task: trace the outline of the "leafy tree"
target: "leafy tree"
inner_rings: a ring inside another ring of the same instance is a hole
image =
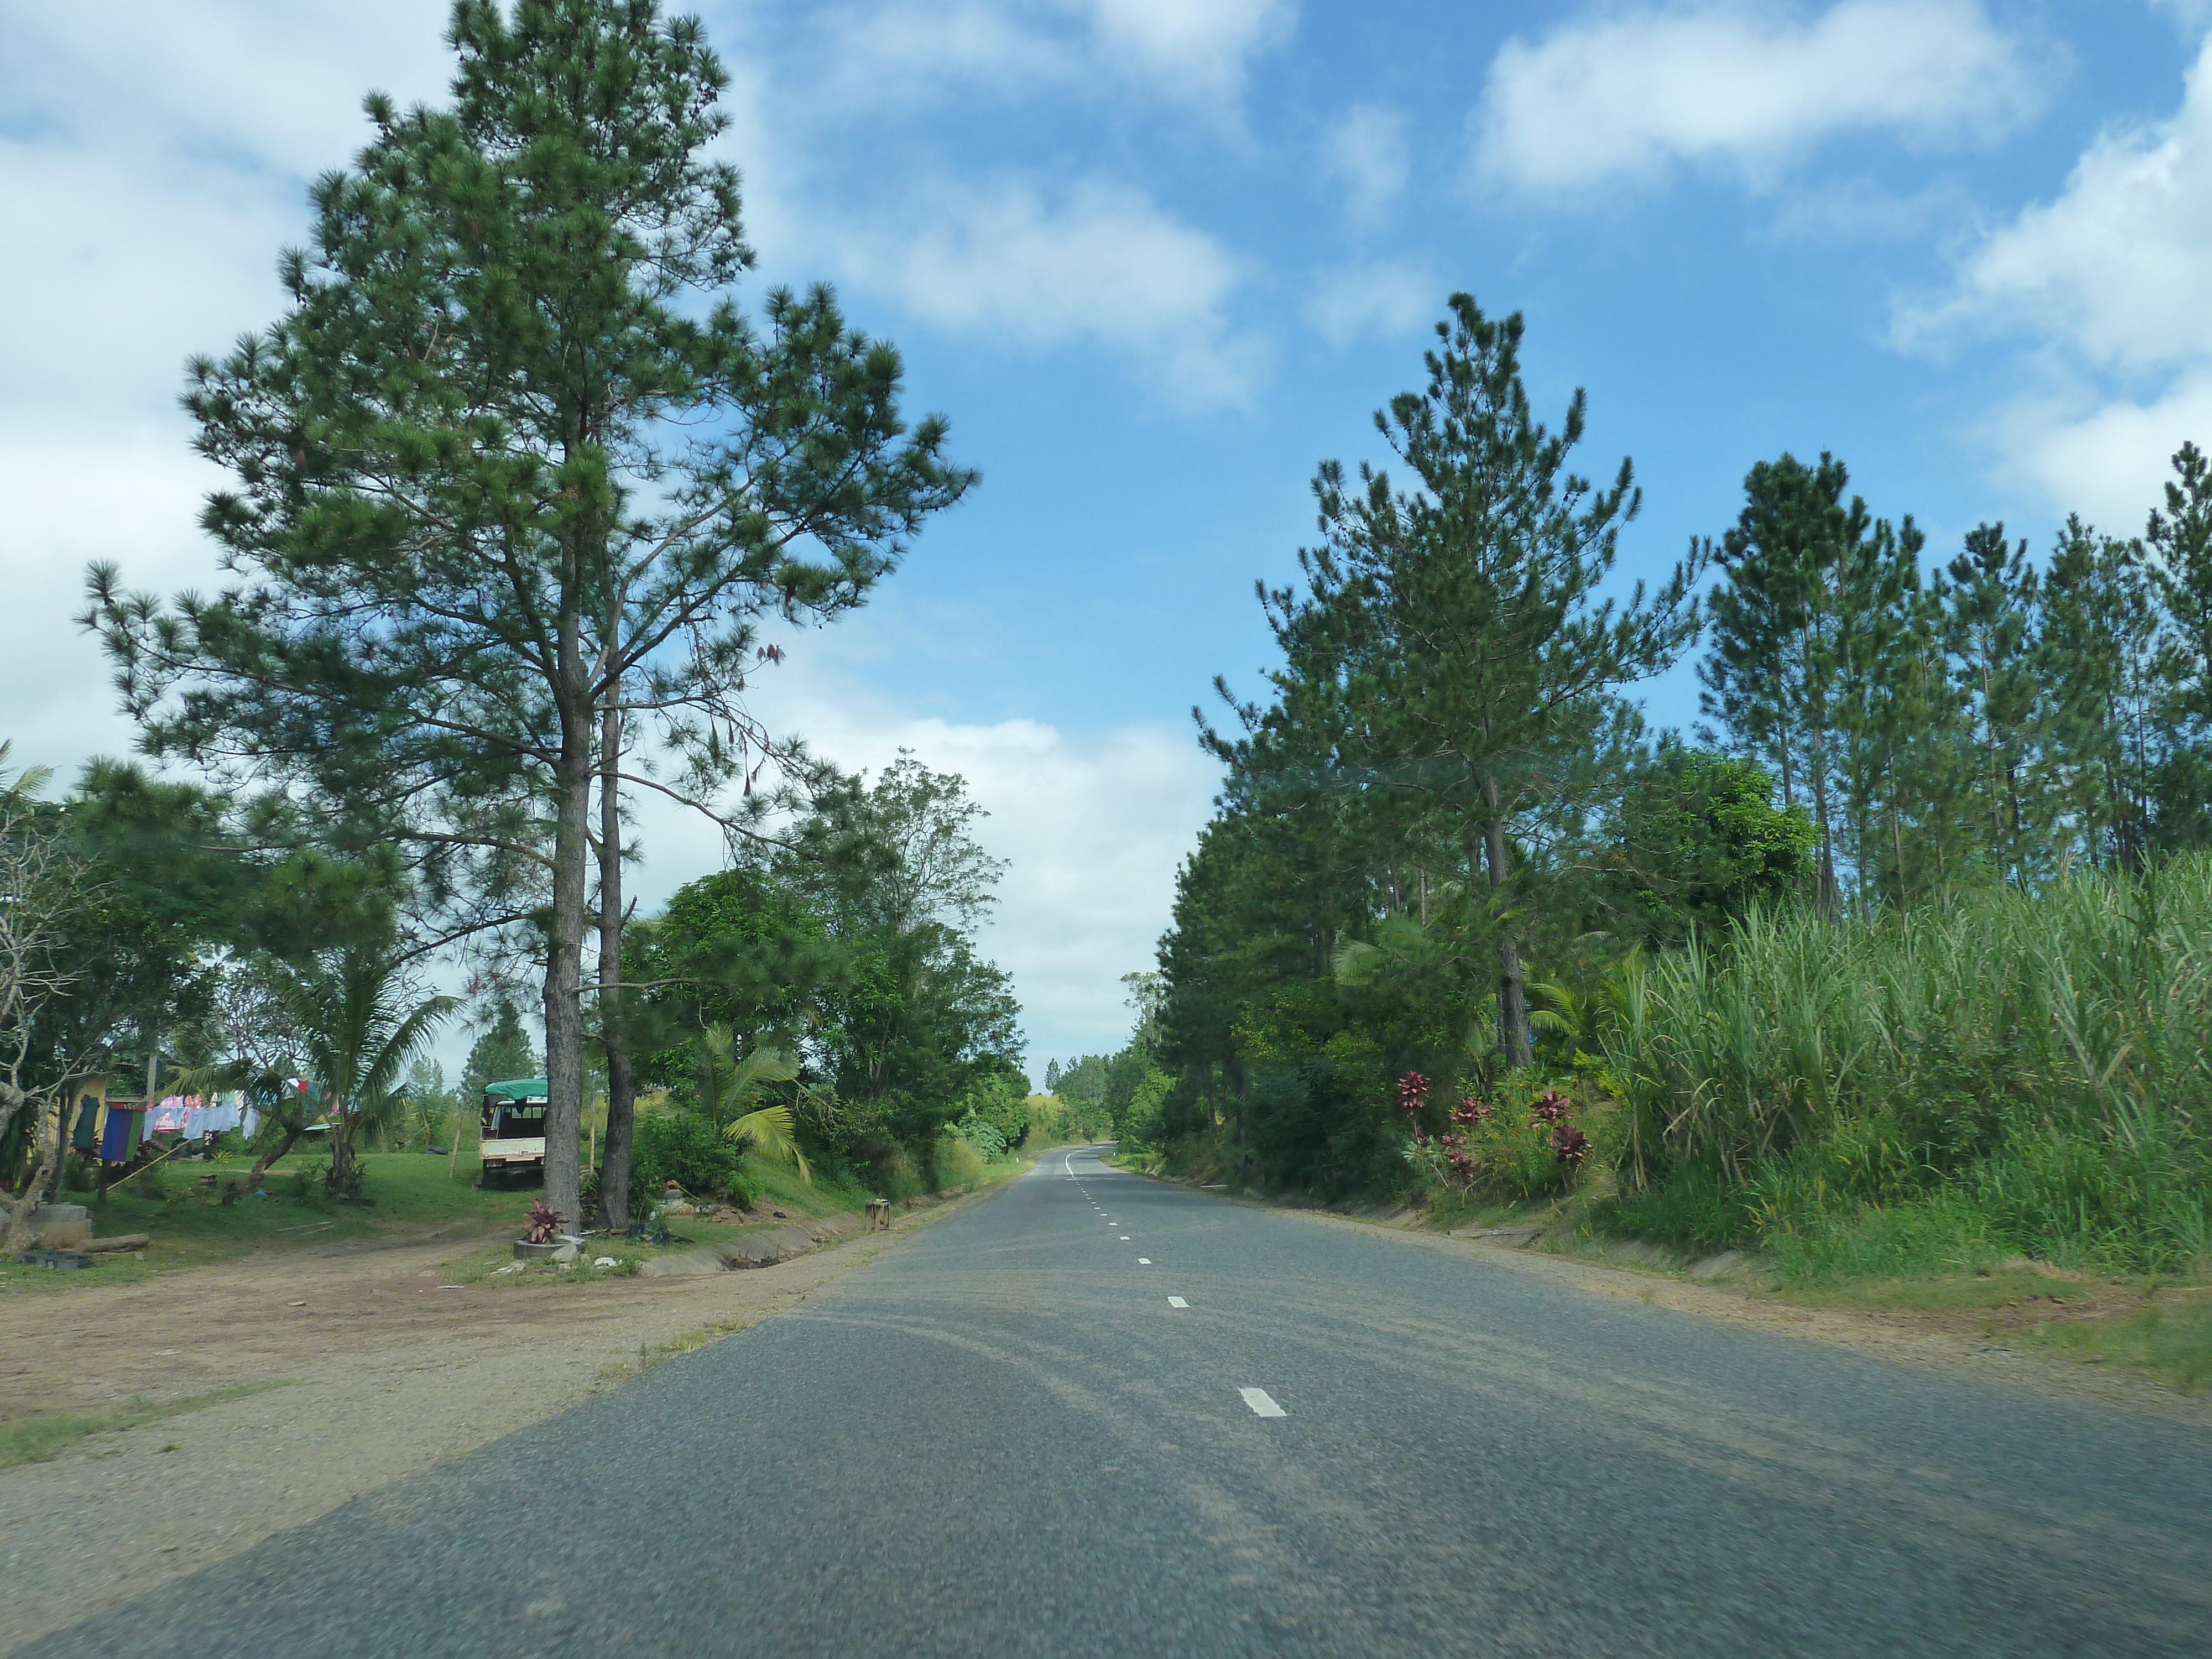
[[[1614,831],[1630,875],[1623,907],[1641,920],[1640,934],[1646,944],[1679,943],[1693,927],[1715,932],[1755,905],[1778,906],[1805,890],[1818,833],[1803,805],[1780,808],[1775,803],[1776,781],[1759,763],[1663,743],[1624,796]]]
[[[151,751],[237,767],[414,848],[442,890],[474,898],[454,930],[527,923],[542,933],[549,1078],[548,1202],[574,1213],[584,1061],[582,954],[592,871],[592,787],[651,788],[708,807],[719,786],[775,750],[742,702],[763,621],[830,617],[863,601],[927,517],[959,497],[973,477],[945,463],[941,421],[908,430],[898,412],[898,356],[848,327],[827,290],[770,295],[764,337],[742,319],[728,293],[753,258],[740,235],[737,174],[704,153],[726,124],[714,105],[727,77],[691,19],[664,20],[648,0],[458,0],[449,35],[459,58],[451,107],[401,111],[379,94],[366,102],[374,136],[352,167],[317,182],[313,248],[283,257],[287,314],[223,360],[195,362],[188,398],[202,453],[233,475],[204,515],[238,580],[222,593],[160,604],[123,592],[112,568],[94,570],[92,611]],[[684,757],[678,775],[664,779],[624,755],[651,732]],[[617,848],[598,862],[601,918],[622,917]],[[619,988],[599,989],[600,1009],[620,1050]],[[623,1155],[628,1101],[617,1098],[608,1156]]]
[[[757,1048],[739,1058],[732,1033],[724,1026],[708,1026],[694,1041],[697,1098],[723,1138],[772,1162],[789,1163],[811,1184],[811,1169],[799,1147],[791,1108],[782,1103],[761,1103],[769,1087],[797,1081],[800,1066],[795,1056],[779,1049]]]

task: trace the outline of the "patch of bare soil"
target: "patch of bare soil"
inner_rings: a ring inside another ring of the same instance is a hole
[[[0,1651],[220,1560],[368,1492],[567,1408],[635,1369],[644,1352],[772,1316],[954,1206],[948,1204],[844,1243],[766,1268],[694,1277],[448,1285],[442,1267],[482,1239],[362,1243],[174,1273],[137,1283],[0,1301],[0,1422],[44,1413],[98,1413],[134,1401],[167,1403],[241,1384],[282,1385],[137,1428],[80,1439],[53,1461],[0,1471]]]

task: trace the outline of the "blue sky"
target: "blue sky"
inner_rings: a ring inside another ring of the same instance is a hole
[[[1124,1022],[1117,977],[1146,962],[1213,785],[1188,725],[1216,672],[1250,688],[1267,654],[1251,582],[1284,580],[1312,525],[1306,485],[1319,459],[1374,454],[1370,411],[1418,380],[1426,329],[1454,288],[1528,316],[1531,388],[1554,414],[1577,384],[1590,394],[1589,470],[1634,456],[1647,507],[1624,544],[1624,573],[1660,574],[1692,536],[1727,526],[1747,467],[1784,449],[1836,451],[1879,513],[1916,514],[1945,556],[1978,520],[1999,516],[2041,549],[2068,510],[2133,532],[2177,443],[2212,426],[2212,69],[2199,67],[2212,9],[2181,0],[1832,0],[1832,3],[1302,4],[1279,0],[868,0],[854,4],[709,3],[702,12],[733,75],[728,154],[744,169],[761,282],[834,281],[857,321],[905,350],[914,404],[951,415],[957,453],[986,476],[860,619],[799,641],[763,706],[851,766],[879,765],[901,746],[970,778],[1011,869],[989,945],[1013,970],[1028,1008],[1033,1061],[1114,1042]],[[84,560],[112,556],[149,587],[206,580],[211,561],[191,526],[204,476],[173,405],[181,361],[272,316],[274,251],[302,231],[304,183],[361,142],[360,94],[441,95],[440,0],[387,0],[375,8],[220,0],[64,9],[0,0],[0,197],[15,252],[0,275],[12,347],[0,383],[9,605],[0,619],[0,704],[20,756],[63,765],[128,745],[94,651],[67,625]],[[660,894],[716,860],[699,826],[647,816],[646,887]],[[1650,690],[1656,717],[1688,720],[1695,688],[1685,669]]]

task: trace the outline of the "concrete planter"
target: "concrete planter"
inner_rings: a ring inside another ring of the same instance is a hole
[[[524,1262],[551,1259],[565,1245],[560,1241],[552,1241],[542,1243],[535,1243],[524,1240],[516,1240],[513,1248],[514,1259]]]

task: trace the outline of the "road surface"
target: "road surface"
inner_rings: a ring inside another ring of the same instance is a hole
[[[1847,1350],[1574,1291],[1511,1268],[1211,1198],[1114,1171],[1085,1151],[1062,1154],[773,1320],[659,1367],[632,1383],[29,1648],[35,1655],[321,1656],[1203,1655],[2149,1656],[2212,1654],[2212,1435],[2166,1421],[1905,1368]]]

